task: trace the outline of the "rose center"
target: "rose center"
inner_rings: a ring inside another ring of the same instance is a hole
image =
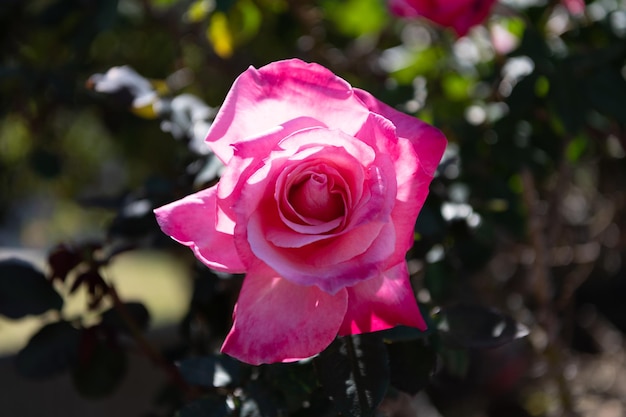
[[[344,203],[340,191],[334,189],[334,181],[325,174],[321,173],[311,173],[303,178],[292,187],[289,193],[289,201],[296,212],[305,217],[326,222],[344,215]]]

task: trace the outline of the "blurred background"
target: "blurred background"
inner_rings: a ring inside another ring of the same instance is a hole
[[[485,350],[473,338],[460,350],[440,350],[431,381],[418,396],[386,401],[380,414],[393,416],[481,416],[578,416],[617,417],[626,415],[626,354],[624,350],[626,273],[626,1],[592,0],[576,11],[566,1],[504,0],[496,4],[487,20],[462,38],[425,20],[393,18],[383,0],[32,0],[5,0],[0,3],[0,258],[24,258],[48,275],[62,269],[50,255],[62,245],[90,252],[79,262],[107,253],[99,271],[124,300],[140,301],[150,318],[146,338],[173,358],[194,343],[210,350],[207,334],[222,334],[230,313],[230,298],[218,298],[237,287],[199,269],[188,251],[176,248],[158,231],[150,210],[215,181],[220,168],[200,140],[235,78],[248,67],[293,57],[317,62],[390,105],[439,127],[450,143],[415,229],[416,243],[408,257],[417,297],[426,312],[460,303],[497,308],[528,329],[528,336]],[[132,354],[125,375],[91,401],[74,388],[77,382],[60,368],[29,379],[15,370],[14,357],[43,325],[62,318],[90,325],[110,305],[93,305],[95,287],[73,288],[63,273],[56,287],[65,300],[61,312],[0,319],[0,415],[37,416],[45,412],[70,416],[169,416],[161,388],[167,377],[139,354]]]

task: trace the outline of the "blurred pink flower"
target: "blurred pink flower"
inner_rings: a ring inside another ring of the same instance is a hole
[[[451,28],[460,36],[467,34],[470,28],[479,24],[485,20],[489,14],[496,0],[388,0],[388,2],[391,12],[402,17],[415,18],[422,17],[427,19],[442,26]]]
[[[413,245],[415,221],[427,195],[429,184],[445,147],[445,138],[438,130],[417,119],[390,108],[363,90],[355,89],[322,66],[293,59],[273,63],[259,69],[251,67],[236,79],[205,140],[227,167],[218,184],[155,210],[161,230],[182,244],[190,246],[199,260],[212,268],[232,273],[247,273],[234,311],[234,322],[221,351],[251,364],[292,361],[315,355],[327,347],[336,336],[378,331],[402,324],[425,329],[409,280],[405,252]]]
[[[494,50],[500,55],[505,55],[511,52],[516,49],[519,45],[521,40],[507,29],[507,28],[497,22],[496,24],[490,25],[490,36]]]
[[[585,1],[583,0],[561,0],[562,3],[568,10],[572,15],[581,15],[584,13],[585,9]]]

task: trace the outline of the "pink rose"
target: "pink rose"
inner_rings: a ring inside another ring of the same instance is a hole
[[[362,90],[355,89],[322,66],[295,60],[275,62],[259,69],[251,67],[236,79],[205,140],[227,167],[218,184],[155,210],[160,228],[178,242],[191,247],[197,258],[211,268],[232,273],[247,273],[234,311],[234,322],[221,351],[250,364],[293,361],[315,355],[328,346],[336,336],[388,329],[399,324],[425,329],[425,324],[419,312],[409,281],[405,255],[413,242],[415,220],[428,193],[428,187],[445,147],[445,139],[439,131],[417,119],[390,108]]]
[[[496,0],[388,0],[391,12],[398,16],[413,18],[422,17],[427,19],[442,26],[454,29],[458,36],[463,36],[468,33],[470,28],[479,24],[487,18],[493,5],[495,4]]]

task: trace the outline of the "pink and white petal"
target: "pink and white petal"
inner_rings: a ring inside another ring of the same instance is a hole
[[[373,112],[379,114],[388,119],[396,126],[396,133],[399,138],[407,138],[412,144],[416,153],[419,157],[420,165],[427,174],[433,175],[440,161],[446,146],[446,140],[444,135],[437,129],[413,116],[408,115],[397,110],[381,102],[364,90],[354,89],[355,95],[360,98],[367,107]]]
[[[253,365],[280,362],[289,362],[310,357],[322,351],[333,341],[342,322],[347,306],[347,294],[345,290],[331,295],[313,286],[307,287],[294,284],[284,279],[265,265],[258,264],[247,273],[236,305],[233,325],[222,347],[222,352]]]
[[[295,133],[284,140],[280,144],[281,148],[286,149],[292,148],[301,149],[311,146],[323,146],[324,148],[333,147],[333,148],[340,147],[344,149],[346,153],[359,161],[362,165],[366,166],[372,163],[376,156],[375,150],[371,146],[342,131],[336,129],[320,128],[313,128]],[[358,130],[362,130],[359,125]]]
[[[427,326],[421,315],[410,284],[406,263],[404,261],[383,272],[380,276],[357,284],[347,289],[348,295],[348,309],[341,327],[338,335],[346,335],[385,330],[399,325],[403,325],[425,330]]]
[[[360,100],[356,98],[350,85],[327,69],[317,64],[309,64],[297,59],[273,62],[259,69],[250,67],[235,80],[208,133],[206,140],[216,154],[224,163],[228,163],[233,154],[232,144],[248,140],[260,131],[265,131],[290,120],[306,115],[321,122],[328,127],[338,129],[348,134],[354,134],[367,116],[368,111]]]
[[[247,231],[243,231],[244,227],[238,225],[235,232],[236,243],[241,253],[248,251],[273,268],[286,279],[298,285],[315,285],[325,291],[333,294],[356,283],[379,275],[382,267],[393,253],[395,246],[395,229],[393,223],[369,223],[349,233],[330,240],[326,246],[322,241],[300,248],[281,248],[273,245],[263,238],[263,234],[258,232],[261,227],[257,219],[251,218],[247,225]],[[365,234],[368,240],[363,240]]]
[[[391,218],[396,230],[397,240],[394,255],[389,258],[388,265],[392,265],[404,259],[405,253],[410,249],[414,242],[414,228],[417,217],[423,206],[429,192],[429,187],[433,177],[417,167],[419,163],[412,147],[406,139],[399,139],[398,144],[400,158],[396,162],[396,170],[398,174],[398,186],[395,204],[391,214]]]
[[[154,210],[157,221],[163,232],[182,244],[190,247],[198,259],[211,268],[222,271],[233,273],[240,273],[245,272],[245,266],[241,261],[236,250],[233,235],[216,230],[216,185],[161,207]]]
[[[308,117],[298,117],[278,126],[274,126],[270,129],[251,138],[247,141],[235,143],[231,145],[234,153],[220,179],[217,196],[219,208],[217,226],[218,230],[226,232],[231,224],[228,219],[234,219],[235,215],[232,209],[239,200],[239,195],[243,185],[263,164],[264,159],[271,154],[281,140],[295,132],[316,127],[323,127],[320,122]],[[290,154],[288,152],[273,152],[274,157],[278,153]]]

